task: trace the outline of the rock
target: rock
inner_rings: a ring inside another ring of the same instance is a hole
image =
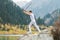
[[[47,33],[40,33],[42,34],[33,35],[35,34],[24,35],[24,36],[19,38],[19,40],[53,40],[53,36],[52,38],[51,34]]]

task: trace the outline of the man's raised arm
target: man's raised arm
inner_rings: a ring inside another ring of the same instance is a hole
[[[30,15],[28,11],[24,10],[23,12],[28,15]]]

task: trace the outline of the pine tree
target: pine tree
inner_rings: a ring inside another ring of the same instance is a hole
[[[28,24],[30,19],[29,20],[29,16],[23,13],[23,10],[12,1],[10,0],[0,0],[0,23],[6,24],[4,23],[16,24]]]

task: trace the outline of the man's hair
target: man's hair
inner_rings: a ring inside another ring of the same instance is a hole
[[[33,12],[31,10],[28,12]]]

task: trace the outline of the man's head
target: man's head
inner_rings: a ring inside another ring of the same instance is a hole
[[[31,14],[33,12],[31,10],[29,11],[24,10],[24,13],[28,13]]]
[[[29,12],[32,13],[31,9]]]

